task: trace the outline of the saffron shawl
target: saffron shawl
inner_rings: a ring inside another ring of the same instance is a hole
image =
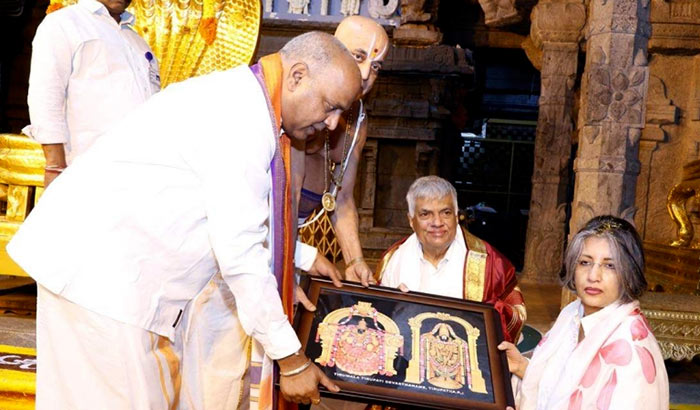
[[[291,322],[293,318],[294,290],[294,254],[295,236],[293,235],[291,197],[291,143],[289,137],[281,132],[281,93],[283,72],[281,56],[276,53],[261,58],[251,69],[259,81],[266,96],[271,117],[271,121],[275,135],[280,135],[271,165],[272,179],[272,211],[270,224],[272,243],[272,258],[273,272],[276,278],[284,310]],[[251,390],[250,395],[251,410],[289,409],[297,407],[277,398],[273,387],[275,373],[273,361],[264,354],[263,347],[254,341],[251,354],[250,373]]]
[[[595,313],[601,315],[585,337],[568,353],[559,349],[566,349],[567,342],[577,337],[582,309],[580,299],[566,306],[561,312],[552,328],[544,337],[534,352],[523,379],[516,392],[516,403],[518,410],[547,409],[568,410],[591,409],[603,410],[614,409],[656,410],[669,408],[669,389],[667,373],[658,344],[636,301],[625,304],[613,304]],[[561,377],[549,378],[550,382],[546,385],[547,374],[561,370]],[[546,389],[549,393],[541,394],[540,389]]]

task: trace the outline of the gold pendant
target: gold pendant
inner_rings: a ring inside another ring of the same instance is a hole
[[[329,192],[325,192],[322,196],[321,202],[323,207],[326,212],[331,212],[335,210],[336,204],[335,197]]]

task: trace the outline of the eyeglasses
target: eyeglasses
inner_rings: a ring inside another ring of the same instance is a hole
[[[583,272],[590,272],[596,264],[598,265],[602,271],[610,273],[616,273],[616,268],[614,262],[595,262],[588,260],[579,260],[577,263],[576,269]]]

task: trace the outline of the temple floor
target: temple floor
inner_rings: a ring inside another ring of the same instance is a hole
[[[34,309],[36,301],[35,295],[36,291],[32,284],[11,290],[3,290],[0,284],[0,361],[8,355],[31,356],[35,345],[35,328]],[[700,356],[691,362],[680,362],[666,361],[667,370],[669,374],[672,410],[700,410]],[[528,283],[520,283],[526,301],[528,312],[527,324],[543,333],[547,331],[558,315],[561,289],[558,285],[543,285]],[[0,369],[0,410],[33,408],[27,399],[33,403],[33,399],[27,391],[32,386],[33,374],[18,370],[8,370]],[[32,376],[30,380],[27,376]]]

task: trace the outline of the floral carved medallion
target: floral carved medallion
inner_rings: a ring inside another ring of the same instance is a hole
[[[606,121],[611,121],[634,126],[643,126],[644,95],[646,91],[645,87],[647,74],[647,67],[636,67],[626,70],[621,70],[610,67],[599,67],[593,69],[589,77],[590,92],[593,97],[589,102],[587,112],[587,122],[592,123]]]

